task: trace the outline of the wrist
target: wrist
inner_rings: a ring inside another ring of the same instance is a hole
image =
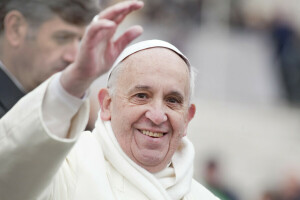
[[[80,72],[75,72],[77,71],[73,69],[72,70],[73,66],[70,66],[63,71],[62,72],[60,79],[60,83],[64,90],[71,95],[78,98],[83,98],[93,81],[95,79],[91,78],[83,77]]]

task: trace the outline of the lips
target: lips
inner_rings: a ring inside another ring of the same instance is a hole
[[[161,137],[165,134],[164,133],[158,132],[153,132],[146,130],[140,130],[141,133],[148,136],[156,138],[160,138]]]

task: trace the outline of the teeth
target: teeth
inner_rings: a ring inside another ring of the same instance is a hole
[[[161,137],[163,136],[163,133],[158,133],[145,130],[140,131],[145,135],[153,137],[158,137],[156,138]]]

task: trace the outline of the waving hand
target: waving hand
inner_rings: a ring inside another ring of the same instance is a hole
[[[139,1],[125,1],[108,8],[98,14],[87,28],[82,40],[78,55],[74,63],[63,71],[61,78],[61,83],[65,90],[74,96],[81,97],[94,80],[108,71],[118,56],[128,44],[142,33],[142,28],[139,26],[134,26],[128,29],[115,40],[113,37],[118,26],[128,14],[143,7],[143,2]]]

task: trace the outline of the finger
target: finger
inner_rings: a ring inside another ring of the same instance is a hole
[[[111,32],[112,35],[111,36],[112,38],[114,31],[115,33],[116,25],[113,21],[103,19],[96,22],[93,22],[89,27],[86,34],[86,38],[87,42],[86,42],[88,46],[92,47],[96,46],[99,41],[100,39],[101,41],[101,35],[104,40],[104,36]]]
[[[116,40],[114,44],[115,48],[119,54],[123,51],[126,46],[135,39],[142,34],[143,30],[144,29],[140,26],[137,25],[132,27],[126,31]]]
[[[119,24],[120,22],[118,19],[122,16],[124,16],[120,18],[123,18],[131,12],[135,10],[137,10],[143,7],[143,2],[139,1],[124,1],[126,2],[122,2],[108,8],[103,11],[98,15],[98,19],[107,19],[115,21],[116,19],[117,20]]]
[[[113,20],[116,24],[120,24],[124,19],[131,11],[129,9],[128,12],[124,12],[126,13],[121,14],[114,18],[116,19]]]
[[[120,24],[124,19],[127,15],[136,10],[138,9],[134,7],[129,7],[129,8],[125,10],[121,13],[118,15],[114,17],[113,22],[114,20],[116,24]]]

